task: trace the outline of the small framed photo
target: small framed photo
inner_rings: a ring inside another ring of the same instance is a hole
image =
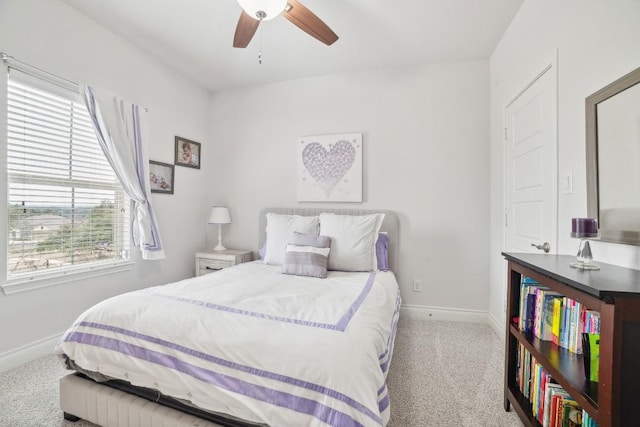
[[[177,136],[175,138],[175,165],[200,169],[201,147],[200,143]]]
[[[150,187],[152,193],[174,194],[174,165],[150,160],[149,163]]]

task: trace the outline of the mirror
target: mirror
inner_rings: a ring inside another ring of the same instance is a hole
[[[586,98],[587,200],[589,217],[598,218],[601,241],[640,245],[640,67]]]

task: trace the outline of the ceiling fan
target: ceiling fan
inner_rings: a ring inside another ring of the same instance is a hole
[[[249,43],[253,37],[260,23],[274,18],[281,14],[288,20],[311,36],[328,45],[333,44],[339,37],[319,18],[312,12],[296,0],[237,0],[243,10],[237,25],[234,37],[233,46],[237,48],[245,48]]]

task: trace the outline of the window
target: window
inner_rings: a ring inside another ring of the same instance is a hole
[[[76,92],[21,72],[9,67],[7,98],[7,180],[8,186],[7,233],[7,280],[27,280],[42,276],[55,276],[118,263],[129,259],[129,200],[98,144],[87,110]]]

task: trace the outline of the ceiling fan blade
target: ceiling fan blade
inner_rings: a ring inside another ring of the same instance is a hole
[[[328,45],[332,44],[338,40],[338,36],[319,18],[312,12],[296,0],[288,0],[288,4],[283,13],[284,17],[298,27],[320,41]]]
[[[246,12],[242,11],[235,32],[233,44],[233,47],[240,48],[245,48],[249,43],[253,37],[261,21],[252,18]]]

